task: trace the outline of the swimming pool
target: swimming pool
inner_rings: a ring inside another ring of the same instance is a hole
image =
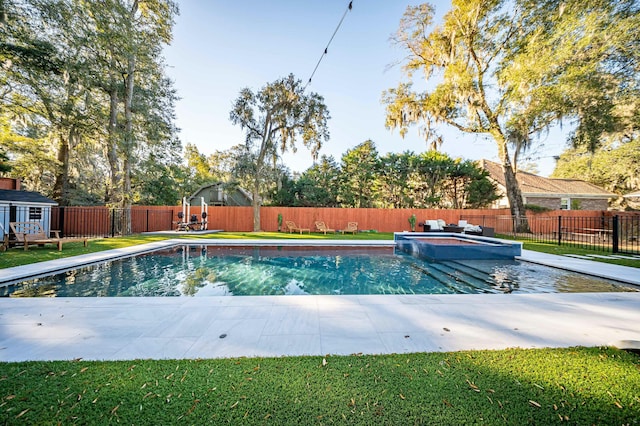
[[[474,260],[429,262],[390,247],[356,247],[342,246],[320,247],[290,246],[243,246],[179,245],[170,248],[71,270],[51,276],[37,278],[6,286],[0,287],[0,297],[90,297],[139,296],[172,296],[315,295],[386,294],[531,293],[638,291],[635,287],[608,280],[515,260]]]

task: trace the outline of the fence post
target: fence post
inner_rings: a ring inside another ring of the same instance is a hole
[[[113,208],[109,210],[111,210],[111,236],[112,238],[115,237],[115,209]]]
[[[618,215],[614,215],[612,219],[613,219],[612,226],[612,252],[614,253],[618,253],[619,251],[619,217]]]
[[[65,219],[65,207],[60,205],[59,210],[59,221],[58,225],[59,225],[60,236],[63,237],[65,236],[65,225],[64,227]]]
[[[146,209],[146,232],[149,232],[149,209]]]
[[[558,245],[561,245],[562,237],[562,217],[560,214],[558,217],[558,226],[557,230],[558,240]]]

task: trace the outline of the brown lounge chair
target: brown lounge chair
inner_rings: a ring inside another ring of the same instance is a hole
[[[53,244],[57,245],[58,251],[62,250],[63,243],[68,242],[74,242],[83,241],[86,248],[88,242],[88,238],[59,238],[59,231],[51,231],[54,235],[54,237],[49,237],[44,231],[40,223],[38,222],[10,222],[10,227],[16,238],[16,242],[24,245],[24,251],[28,250],[29,245],[36,245]]]
[[[322,221],[317,221],[315,222],[316,232],[323,232],[326,236],[327,232],[334,233],[335,233],[335,229],[328,228],[324,222]]]
[[[310,233],[310,229],[308,228],[301,228],[297,226],[296,225],[293,221],[285,221],[285,223],[289,231],[289,233],[298,232],[301,234],[304,232],[306,232]]]
[[[356,222],[348,222],[347,226],[346,228],[341,230],[342,234],[349,233],[351,233],[355,235],[358,231],[358,223]]]

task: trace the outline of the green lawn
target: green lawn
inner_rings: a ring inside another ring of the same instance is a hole
[[[565,349],[474,351],[375,356],[263,358],[204,360],[138,360],[119,362],[40,362],[0,363],[0,424],[127,424],[146,425],[191,424],[318,424],[390,424],[481,425],[504,424],[590,424],[613,425],[636,424],[640,418],[640,356],[609,348],[569,348]]]

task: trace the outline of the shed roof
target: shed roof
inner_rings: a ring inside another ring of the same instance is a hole
[[[577,179],[565,179],[547,178],[522,171],[518,171],[517,178],[521,192],[525,195],[557,195],[578,196],[598,198],[614,198],[619,196],[595,185],[585,181]],[[501,164],[486,160],[481,160],[481,167],[488,171],[491,178],[498,184],[505,188],[505,182],[503,170]]]
[[[14,190],[10,190],[0,189],[0,202],[4,201],[5,202],[32,203],[46,204],[57,205],[58,203],[51,199],[37,192],[31,191]]]
[[[213,182],[205,184],[199,187],[188,199],[190,203],[196,198],[198,193],[200,193],[203,189],[217,187],[221,186],[225,189],[228,185],[227,183],[222,181],[217,182]],[[232,188],[239,191],[247,200],[251,201],[253,198],[252,194],[248,191],[241,187],[233,185]]]

